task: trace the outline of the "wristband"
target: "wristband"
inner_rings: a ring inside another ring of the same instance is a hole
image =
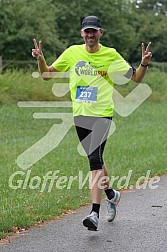
[[[145,65],[141,63],[140,65],[143,67],[148,67],[149,65],[150,64]]]

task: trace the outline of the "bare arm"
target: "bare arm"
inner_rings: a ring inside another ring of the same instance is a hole
[[[141,46],[142,48],[142,58],[141,63],[138,68],[137,68],[135,73],[132,77],[132,80],[136,82],[136,83],[140,83],[144,77],[147,71],[148,67],[148,65],[152,56],[151,52],[149,51],[151,44],[151,42],[149,42],[146,48],[145,50],[145,48],[143,42]]]
[[[38,62],[38,68],[41,74],[43,79],[46,80],[52,79],[51,78],[51,76],[50,78],[48,74],[47,77],[45,73],[57,72],[56,69],[55,70],[53,66],[48,66],[46,63],[44,56],[42,52],[42,43],[43,42],[39,41],[39,47],[38,45],[35,39],[33,40],[34,42],[34,47],[36,48],[32,49],[32,56],[36,58]]]

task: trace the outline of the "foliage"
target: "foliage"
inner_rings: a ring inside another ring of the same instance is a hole
[[[70,96],[69,91],[65,96],[61,97],[56,97],[52,92],[52,87],[56,82],[61,83],[62,81],[62,90],[65,86],[63,79],[53,79],[47,82],[43,80],[41,76],[38,78],[33,78],[32,73],[27,71],[25,72],[21,70],[13,71],[7,70],[5,73],[0,75],[0,85],[1,89],[0,98],[0,104],[15,104],[19,101],[49,101],[66,100],[70,100]],[[153,93],[149,99],[151,101],[162,101],[167,100],[167,87],[166,83],[167,75],[167,63],[159,63],[151,62],[150,66],[147,74],[143,81],[145,83],[149,84],[152,89]],[[134,89],[137,84],[131,81],[129,84],[123,85],[115,85],[116,89],[118,89],[125,97],[133,89]]]
[[[33,40],[34,36],[38,41],[40,39],[44,41],[45,52],[47,56],[51,55],[55,53],[54,47],[51,45],[55,44],[55,47],[60,48],[62,47],[59,40],[54,20],[55,12],[55,8],[53,4],[51,4],[51,0],[41,1],[25,0],[23,5],[23,0],[18,0],[14,1],[12,0],[4,1],[6,0],[1,0],[0,5],[0,38],[1,36],[0,45],[0,49],[2,57],[6,59],[17,60],[26,60],[31,59],[31,50],[33,46]]]
[[[80,33],[80,25],[83,18],[88,15],[96,15],[100,17],[105,32],[101,40],[104,45],[116,48],[128,61],[133,62],[139,61],[141,57],[140,45],[142,41],[146,44],[150,41],[152,41],[153,60],[163,62],[167,60],[167,50],[166,46],[167,40],[167,0],[160,1],[152,0],[116,0],[112,1],[108,0],[92,0],[91,2],[87,0],[73,0],[69,1],[65,0],[39,0],[35,1],[31,0],[0,0],[0,53],[4,60],[14,60],[16,66],[19,60],[32,60],[31,53],[33,46],[32,40],[34,37],[38,40],[43,40],[43,49],[45,56],[50,63],[63,52],[65,48],[73,44],[78,44],[83,43]]]
[[[132,51],[131,57],[133,62],[139,61],[139,60],[141,56],[139,55],[140,51],[139,52],[138,48],[141,42],[143,42],[147,43],[150,41],[152,42],[152,46],[151,50],[153,54],[153,59],[154,61],[165,62],[167,58],[167,50],[166,46],[167,42],[167,15],[164,15],[164,12],[159,10],[165,6],[165,1],[160,8],[159,4],[161,3],[154,0],[152,1],[148,1],[144,0],[139,3],[137,9],[135,6],[133,10],[135,14],[134,17],[134,24],[136,31],[137,43],[137,47],[135,47]],[[167,1],[166,3],[166,10],[167,8]]]

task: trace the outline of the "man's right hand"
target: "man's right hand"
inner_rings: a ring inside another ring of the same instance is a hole
[[[32,56],[36,58],[37,59],[39,59],[42,55],[43,57],[42,50],[42,41],[39,41],[39,47],[36,41],[36,39],[33,39],[35,49],[32,49]]]

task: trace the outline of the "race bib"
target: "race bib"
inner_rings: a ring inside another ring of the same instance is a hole
[[[76,95],[76,99],[74,99],[78,102],[83,102],[96,103],[97,101],[97,96],[98,88],[96,87],[78,86],[77,89]]]

